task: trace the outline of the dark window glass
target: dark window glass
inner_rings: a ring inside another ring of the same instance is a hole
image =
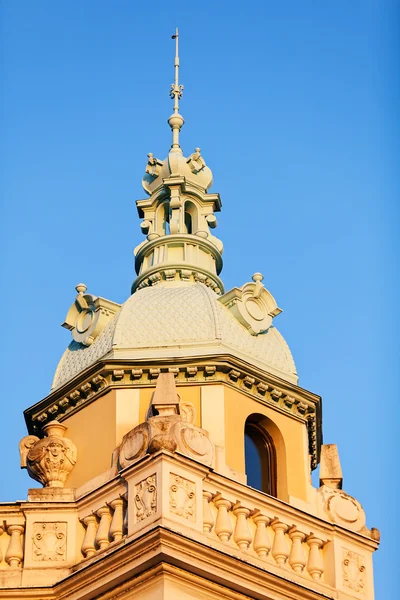
[[[266,430],[257,423],[247,422],[245,429],[245,464],[247,479],[247,485],[271,495],[276,496],[276,455],[273,442]]]

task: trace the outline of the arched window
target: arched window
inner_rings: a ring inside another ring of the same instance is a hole
[[[190,234],[192,234],[193,233],[192,228],[192,217],[190,213],[189,212],[185,212],[185,233]]]
[[[168,201],[164,201],[157,207],[155,223],[155,228],[156,232],[160,235],[166,235],[170,233],[170,226],[169,203]]]
[[[184,211],[185,233],[191,234],[195,233],[198,229],[198,209],[196,205],[192,202],[187,200],[185,203]]]
[[[247,478],[247,484],[252,487],[273,496],[276,496],[276,453],[274,444],[271,437],[265,428],[256,420],[248,419],[245,426],[245,467]]]

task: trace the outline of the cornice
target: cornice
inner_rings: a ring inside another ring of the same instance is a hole
[[[264,569],[194,540],[157,524],[153,529],[138,537],[127,538],[124,545],[109,549],[86,562],[80,563],[69,576],[54,586],[55,597],[59,600],[83,600],[101,596],[102,600],[110,600],[134,590],[139,584],[157,573],[166,572],[174,575],[179,568],[179,577],[184,580],[202,585],[208,590],[213,583],[229,591],[230,597],[235,598],[235,593],[258,600],[265,600],[267,591],[269,599],[311,600],[332,599],[336,597],[336,591],[330,591],[329,586],[311,582],[306,586],[277,572]]]
[[[63,386],[53,391],[45,398],[24,412],[29,434],[41,435],[42,426],[54,418],[61,422],[111,390],[130,387],[139,388],[154,387],[159,372],[171,372],[175,374],[177,385],[182,386],[204,385],[222,383],[281,413],[286,414],[307,424],[309,443],[309,450],[312,460],[312,468],[315,469],[319,461],[320,446],[322,442],[321,409],[321,398],[297,385],[284,380],[231,355],[223,355],[214,360],[210,357],[178,358],[157,358],[151,362],[147,359],[131,361],[125,360],[107,360],[100,361]]]

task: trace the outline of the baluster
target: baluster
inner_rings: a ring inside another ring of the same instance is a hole
[[[128,515],[129,511],[127,509],[127,495],[125,494],[124,493],[123,497],[125,504],[126,508],[124,512],[123,525],[123,532],[126,534],[128,531],[128,520],[129,516]]]
[[[288,545],[285,536],[286,531],[288,530],[288,526],[276,519],[270,524],[275,533],[274,540],[272,548],[272,555],[279,566],[283,566],[286,562],[289,555]]]
[[[214,504],[218,510],[215,527],[215,531],[220,540],[224,542],[228,542],[231,536],[233,531],[231,521],[227,511],[233,506],[231,502],[223,498],[219,492],[213,500]]]
[[[123,536],[123,512],[124,502],[122,498],[118,498],[109,503],[114,512],[113,513],[110,529],[110,535],[114,542],[121,540]]]
[[[259,510],[256,510],[252,517],[254,522],[256,526],[256,531],[253,545],[254,549],[260,558],[265,558],[268,554],[271,548],[271,544],[269,536],[267,529],[267,526],[270,520],[267,516],[261,514]]]
[[[100,519],[99,528],[98,526],[95,542],[101,550],[105,548],[110,544],[109,535],[111,520],[112,520],[111,513],[109,507],[106,505],[97,510],[97,514]]]
[[[82,546],[82,552],[86,558],[93,556],[96,552],[95,544],[95,540],[97,529],[97,517],[93,514],[81,519],[86,528],[85,535]]]
[[[234,535],[234,539],[237,544],[241,550],[247,550],[252,540],[252,536],[251,535],[248,527],[247,520],[250,514],[250,510],[241,506],[241,502],[238,502],[233,506],[232,511],[237,518]]]
[[[324,570],[323,560],[321,554],[320,549],[323,545],[323,541],[312,533],[307,537],[306,541],[310,548],[308,560],[307,565],[307,570],[311,576],[315,580],[319,580]]]
[[[292,544],[289,559],[289,563],[293,570],[297,573],[302,573],[303,570],[306,564],[305,554],[303,549],[302,544],[306,536],[305,534],[297,530],[296,527],[292,527],[289,531],[289,536],[292,540]]]
[[[210,492],[204,490],[203,493],[203,533],[210,533],[214,524],[214,519],[210,507],[209,503],[212,498],[213,494]]]
[[[4,528],[0,526],[0,539],[1,537],[2,536],[4,532]],[[0,547],[0,563],[2,562],[3,558],[1,549],[1,545]]]
[[[22,537],[21,537],[24,531],[24,526],[15,524],[16,525],[9,525],[6,532],[10,535],[10,539],[7,551],[6,550],[5,560],[9,565],[11,567],[19,567],[22,561],[23,556]]]

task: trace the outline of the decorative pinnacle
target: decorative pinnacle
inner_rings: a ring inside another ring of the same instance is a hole
[[[81,295],[83,295],[87,290],[87,286],[85,284],[81,283],[80,282],[75,288],[77,292]]]
[[[183,85],[179,85],[179,59],[178,36],[178,28],[176,28],[176,33],[170,37],[175,40],[176,46],[175,59],[174,63],[175,71],[175,79],[173,84],[171,85],[170,96],[174,101],[174,112],[169,118],[168,122],[172,130],[173,137],[171,149],[172,148],[181,153],[179,141],[179,132],[184,123],[184,119],[179,113],[179,100],[182,96],[183,90],[184,89]]]

